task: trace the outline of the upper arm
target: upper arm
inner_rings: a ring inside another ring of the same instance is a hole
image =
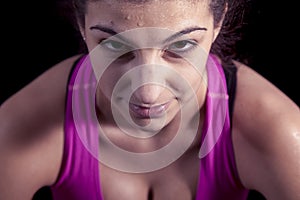
[[[59,171],[62,156],[63,142],[63,129],[65,96],[67,80],[70,68],[75,58],[71,58],[53,67],[26,86],[1,105],[0,114],[0,199],[31,199],[34,194],[40,187],[51,184],[55,181]]]
[[[282,199],[300,199],[300,112],[299,107],[280,91],[263,78],[242,66],[238,81],[237,92],[233,122],[233,140],[238,170],[241,179],[245,186],[250,189],[254,189],[262,193],[266,198],[271,200]]]

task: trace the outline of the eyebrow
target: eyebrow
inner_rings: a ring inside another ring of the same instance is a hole
[[[203,31],[207,31],[207,28],[203,27],[191,27],[184,29],[170,36],[166,39],[165,38],[164,43],[166,43],[176,39],[177,38],[190,33],[196,31],[200,30]]]
[[[207,28],[203,27],[200,27],[197,26],[193,27],[189,27],[177,32],[174,34],[173,34],[164,40],[163,43],[166,43],[176,39],[177,38],[190,33],[196,31],[200,30],[201,31],[207,31]],[[112,29],[104,26],[99,25],[95,25],[90,27],[90,30],[99,30],[103,32],[107,33],[113,36],[117,35],[118,33]]]
[[[112,29],[111,28],[100,25],[94,25],[96,26],[92,26],[91,25],[90,30],[99,30],[103,32],[107,33],[113,36],[115,36],[120,39],[127,42],[127,43],[131,43],[128,41],[120,35],[118,35],[118,33]]]
[[[96,26],[92,26],[91,25],[90,30],[99,30],[103,32],[107,33],[111,35],[116,35],[117,33],[117,32],[110,28],[99,25],[94,25]]]

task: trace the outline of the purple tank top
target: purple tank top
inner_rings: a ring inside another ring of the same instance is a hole
[[[52,195],[54,200],[99,200],[103,199],[101,193],[98,154],[98,122],[95,116],[94,99],[97,81],[94,75],[93,70],[85,55],[75,64],[68,85],[68,90],[66,104],[65,127],[63,160],[58,178],[54,185],[51,186]],[[240,200],[246,200],[249,191],[243,187],[239,179],[236,167],[231,135],[227,88],[224,72],[222,67],[214,57],[210,56],[207,63],[208,91],[206,97],[206,111],[200,144],[201,142],[201,147],[199,153],[200,168],[197,189],[196,200],[217,200],[221,199]],[[83,109],[81,105],[86,105]]]

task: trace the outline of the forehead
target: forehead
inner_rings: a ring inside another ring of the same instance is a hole
[[[206,0],[191,1],[183,0],[169,0],[163,1],[153,0],[146,3],[137,3],[114,0],[101,0],[103,1],[89,2],[87,6],[86,23],[87,26],[97,24],[101,24],[113,28],[119,32],[134,28],[149,27],[158,27],[172,29],[181,29],[185,27],[198,25],[203,26],[207,26],[211,23],[212,16],[209,10],[208,1]]]

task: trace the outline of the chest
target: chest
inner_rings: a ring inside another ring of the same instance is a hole
[[[105,200],[117,200],[121,198],[124,200],[160,200],[165,199],[180,200],[184,199],[189,200],[195,199],[199,173],[200,162],[198,157],[198,153],[195,148],[194,150],[190,150],[183,155],[177,160],[164,168],[146,173],[127,173],[113,169],[103,164],[99,165],[101,191],[102,195]]]

